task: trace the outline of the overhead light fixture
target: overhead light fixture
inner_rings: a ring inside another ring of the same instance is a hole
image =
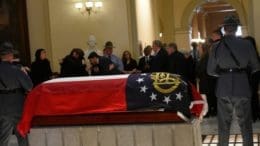
[[[96,13],[103,7],[103,2],[98,0],[94,1],[85,1],[85,4],[82,0],[82,2],[78,2],[74,4],[74,7],[78,9],[79,10],[82,15],[83,13],[83,15],[87,13],[89,15],[91,15],[93,12]]]
[[[214,2],[218,2],[220,0],[204,0],[207,2],[214,3]]]

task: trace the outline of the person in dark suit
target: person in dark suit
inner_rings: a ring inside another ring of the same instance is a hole
[[[217,42],[221,40],[223,36],[223,33],[221,32],[221,28],[217,28],[219,29],[214,30],[211,35],[211,37],[212,41],[216,43]]]
[[[187,70],[189,71],[187,71],[187,75],[188,81],[190,81],[195,87],[196,85],[196,76],[195,72],[196,64],[193,58],[192,57],[191,53],[189,52],[184,52],[185,61]]]
[[[63,77],[68,77],[83,76],[87,76],[88,74],[88,72],[86,70],[86,66],[84,56],[84,51],[78,48],[74,48],[71,52],[70,55],[66,56],[63,60],[60,65],[61,65],[61,69],[60,76]]]
[[[192,57],[196,64],[198,62],[199,58],[198,45],[198,43],[194,42],[191,43],[192,48],[191,55]]]
[[[259,110],[260,112],[259,101],[259,97],[258,93],[260,82],[259,83],[260,77],[260,71],[258,71],[256,72],[251,75],[249,75],[249,78],[252,90],[252,110],[253,120],[256,121],[258,119],[260,119],[260,114]],[[255,52],[256,52],[258,58],[258,62],[260,62],[260,59],[258,51],[255,40],[253,37],[249,36],[248,36],[243,39],[250,41],[248,42],[252,43],[253,47],[255,48]],[[250,71],[251,70],[247,71],[250,72]]]
[[[180,75],[187,80],[188,79],[187,74],[188,74],[187,71],[188,73],[186,62],[184,55],[180,52],[178,50],[176,43],[170,43],[167,48],[168,55],[168,59],[167,72],[169,72],[171,73]]]
[[[249,42],[235,36],[239,24],[239,20],[233,15],[229,15],[225,17],[223,27],[224,25],[225,35],[222,40],[213,45],[210,53],[209,58],[207,69],[208,74],[213,76],[217,76],[216,94],[217,98],[218,114],[219,143],[219,146],[228,146],[229,142],[230,127],[232,119],[234,109],[241,129],[243,141],[243,146],[253,146],[252,124],[251,101],[251,89],[249,83],[247,71],[247,67],[251,68],[250,74],[255,72],[259,70],[260,68],[259,62],[253,45]]]
[[[27,137],[23,137],[16,131],[16,126],[20,119],[22,114],[23,106],[25,99],[25,94],[31,90],[33,86],[32,82],[28,75],[23,71],[22,71],[20,66],[13,64],[14,54],[15,51],[13,49],[3,45],[0,45],[0,56],[1,60],[0,65],[0,117],[0,146],[7,146],[11,136],[13,133],[16,135],[18,142],[19,146],[29,146]]]
[[[46,57],[46,53],[45,49],[40,48],[39,50],[38,48],[35,54],[35,61],[32,63],[31,68],[31,78],[33,82],[34,86],[35,86],[41,83],[50,79],[52,75],[52,71],[51,69],[49,60]]]
[[[154,40],[153,43],[152,48],[154,52],[154,56],[151,64],[151,71],[154,72],[166,72],[167,70],[167,60],[168,56],[167,52],[163,47],[162,49],[162,45],[161,41],[157,40]]]
[[[100,75],[109,75],[120,74],[121,72],[121,71],[117,69],[111,60],[105,57],[99,56],[96,52],[92,52],[88,57],[89,60],[91,64],[92,65],[90,69],[91,69],[91,75],[95,76]]]
[[[138,70],[139,70],[143,73],[147,73],[151,72],[151,64],[153,57],[154,56],[151,56],[152,47],[148,45],[148,47],[147,45],[144,49],[144,55],[146,55],[142,57],[139,61],[138,66]]]
[[[215,86],[216,78],[208,75],[207,71],[207,67],[209,54],[209,45],[205,43],[204,44],[200,44],[198,48],[200,60],[198,62],[196,68],[196,75],[199,80],[199,88],[200,94],[202,94],[206,95],[207,100],[209,109],[208,110],[207,116],[215,116],[217,113],[217,102],[216,97],[214,92],[215,90]]]
[[[137,64],[136,60],[133,59],[130,52],[128,51],[124,51],[122,56],[122,60],[124,67],[123,73],[128,74],[136,73],[137,69]]]

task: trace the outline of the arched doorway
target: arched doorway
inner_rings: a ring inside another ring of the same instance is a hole
[[[230,4],[224,1],[213,1],[215,2],[210,2],[202,3],[204,4],[198,6],[194,9],[192,18],[190,23],[191,27],[191,42],[202,43],[206,41],[210,36],[212,32],[218,29],[223,29],[221,25],[223,21],[225,16],[230,15],[234,15],[238,17],[239,17],[239,14],[238,14],[236,9]],[[237,32],[237,36],[242,36],[243,34],[247,34],[247,30],[242,30],[241,26],[240,25]]]
[[[236,9],[237,12],[239,16],[240,20],[242,24],[242,25],[247,26],[247,24],[248,24],[245,10],[240,0],[199,0],[195,1],[191,1],[186,7],[183,13],[182,20],[181,19],[182,26],[187,27],[191,26],[190,25],[191,20],[193,15],[192,16],[194,9],[195,9],[199,6],[204,4],[212,2],[212,3],[221,1],[229,4]]]
[[[192,47],[190,47],[191,39],[191,33],[192,21],[194,14],[194,10],[203,5],[209,3],[225,3],[226,5],[230,5],[227,7],[232,7],[236,12],[240,20],[242,29],[243,35],[247,35],[248,33],[247,29],[248,27],[247,16],[243,5],[241,1],[239,0],[199,0],[195,1],[190,1],[186,6],[182,14],[181,21],[181,29],[175,31],[176,42],[187,42],[182,44],[181,48],[185,48],[188,49]],[[200,35],[205,35],[202,33],[200,33]]]

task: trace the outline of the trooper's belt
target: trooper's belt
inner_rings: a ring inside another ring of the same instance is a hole
[[[9,90],[6,89],[2,90],[4,89],[0,89],[0,94],[11,94],[21,92],[24,90],[21,88],[17,88],[15,89],[7,89]]]
[[[222,69],[222,67],[219,71],[221,72],[219,73],[240,73],[245,72],[248,70],[244,68],[228,68]]]

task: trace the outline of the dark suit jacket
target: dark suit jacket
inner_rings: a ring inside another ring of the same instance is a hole
[[[188,76],[187,78],[188,71],[185,58],[183,54],[177,51],[175,51],[175,52],[168,56],[168,60],[167,71],[174,74],[178,74],[186,78],[187,80]]]
[[[162,48],[154,57],[151,64],[151,71],[154,72],[166,72],[167,70],[167,61],[168,55],[166,50]]]
[[[147,62],[145,59],[146,56],[144,56],[139,60],[138,69],[140,70],[144,73],[152,72],[151,71],[151,64],[153,57],[154,56],[149,56],[149,60]]]
[[[3,91],[12,90],[16,89],[15,92],[5,93],[7,94],[0,93],[0,118],[4,116],[5,117],[13,118],[18,119],[21,115],[23,110],[23,106],[25,98],[25,93],[32,89],[33,85],[31,80],[28,75],[21,71],[21,69],[15,65],[12,64],[7,62],[0,62],[0,79],[2,83],[0,83],[0,90]]]

